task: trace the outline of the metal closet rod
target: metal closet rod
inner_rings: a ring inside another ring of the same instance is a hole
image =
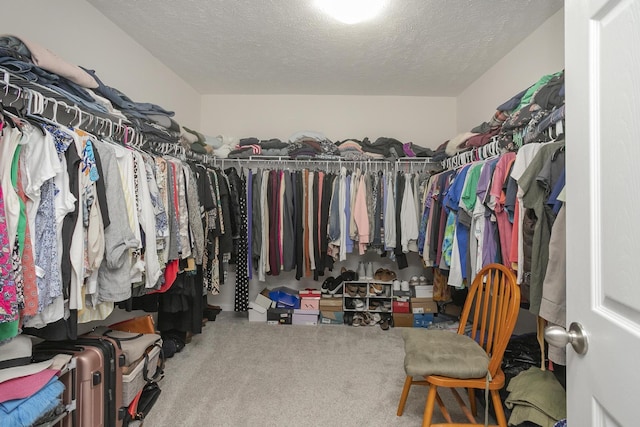
[[[324,159],[320,158],[312,159],[292,159],[288,157],[280,156],[251,156],[247,158],[225,158],[211,157],[214,162],[226,163],[253,164],[265,163],[270,164],[279,163],[299,165],[299,164],[320,165],[324,164],[334,166],[343,164],[348,165],[377,166],[392,166],[404,164],[413,166],[416,165],[427,165],[439,167],[441,163],[431,161],[431,158],[423,158],[418,160],[413,158],[390,160],[382,160],[368,159],[364,160],[338,159]]]

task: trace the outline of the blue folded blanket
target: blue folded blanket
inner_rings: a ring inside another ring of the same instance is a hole
[[[59,381],[57,377],[53,377],[43,388],[28,398],[11,400],[0,404],[0,419],[3,427],[27,427],[32,425],[43,415],[57,406],[61,395],[65,388],[63,384]]]

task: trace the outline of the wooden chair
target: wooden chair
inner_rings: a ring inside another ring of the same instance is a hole
[[[405,346],[405,369],[407,375],[397,411],[398,416],[402,416],[410,388],[414,384],[430,386],[424,411],[423,426],[457,426],[468,425],[485,426],[474,419],[477,414],[475,398],[475,388],[484,391],[487,405],[490,393],[499,427],[507,427],[499,391],[504,386],[505,378],[501,365],[504,352],[517,320],[520,302],[520,292],[513,273],[501,264],[490,264],[482,269],[473,280],[462,312],[457,335],[446,331],[416,329],[405,330],[403,334]],[[438,392],[438,387],[449,388],[464,413],[471,424],[454,423],[451,418]],[[439,424],[431,424],[434,407],[437,402],[447,423]],[[466,405],[456,388],[466,388],[471,408]],[[472,319],[471,328],[471,338],[465,335],[465,328],[471,315]],[[457,378],[441,372],[449,372],[452,368]],[[463,374],[457,374],[461,366],[468,371]],[[434,336],[440,340],[436,346],[433,340]],[[439,357],[438,352],[451,354]],[[458,367],[448,366],[454,363],[458,364]]]

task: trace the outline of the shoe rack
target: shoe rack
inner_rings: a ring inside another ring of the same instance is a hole
[[[350,281],[344,282],[343,295],[343,311],[348,312],[392,313],[393,286],[392,282],[388,282],[373,280],[360,280],[358,281]]]

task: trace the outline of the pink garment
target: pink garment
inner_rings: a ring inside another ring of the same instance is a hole
[[[0,322],[8,322],[15,321],[17,317],[17,305],[16,307],[17,298],[15,282],[13,278],[12,255],[10,247],[6,219],[4,200],[2,189],[0,186]]]
[[[318,172],[318,186],[317,191],[319,204],[318,208],[317,223],[317,229],[318,233],[317,240],[318,252],[320,255],[323,251],[323,248],[321,247],[322,235],[321,223],[322,211],[321,206],[322,202],[323,190],[323,181],[325,176],[325,172]]]
[[[32,41],[21,38],[22,41],[29,50],[31,54],[31,58],[34,64],[46,70],[64,77],[83,87],[93,89],[98,88],[98,84],[94,77],[93,77],[81,68],[66,61],[44,47]]]
[[[359,254],[363,256],[366,252],[366,248],[369,242],[369,221],[367,207],[365,177],[361,175],[353,210],[354,220],[357,226]]]
[[[493,176],[490,193],[495,199],[495,205],[494,210],[497,222],[500,241],[500,245],[503,263],[506,266],[510,268],[509,256],[511,251],[512,231],[512,225],[508,218],[508,213],[504,210],[505,196],[503,189],[504,182],[508,177],[508,173],[511,165],[515,160],[517,154],[510,152],[502,155],[496,166]]]
[[[43,388],[59,371],[54,369],[46,369],[34,374],[11,379],[0,383],[0,403],[1,403],[11,400],[28,398]]]

